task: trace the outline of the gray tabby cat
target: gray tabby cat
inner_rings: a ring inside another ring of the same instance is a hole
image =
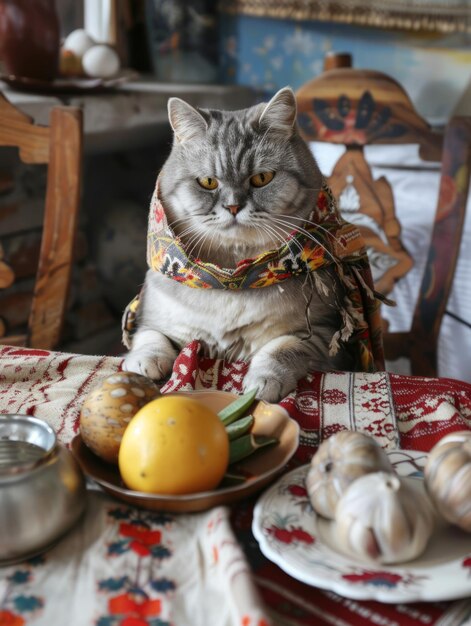
[[[171,98],[168,104],[169,120],[174,132],[173,148],[159,176],[160,195],[170,225],[194,256],[223,267],[234,267],[238,261],[256,256],[264,251],[279,248],[287,234],[302,225],[315,208],[322,177],[314,158],[296,128],[296,100],[291,88],[283,88],[267,103],[239,111],[197,110],[178,98]],[[323,279],[329,282],[329,294],[317,293],[311,274],[291,278],[278,285],[247,290],[199,289],[190,288],[150,269],[147,274],[131,351],[125,357],[124,368],[159,380],[169,375],[179,348],[198,338],[208,356],[251,361],[244,384],[246,390],[258,387],[258,398],[274,402],[287,395],[310,370],[351,369],[352,359],[345,346],[334,356],[329,354],[329,343],[342,324],[336,304],[338,287],[332,272],[322,270]]]

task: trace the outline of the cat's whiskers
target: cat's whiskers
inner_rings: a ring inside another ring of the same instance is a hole
[[[214,242],[215,237],[218,235],[218,231],[219,230],[215,229],[212,234],[207,252],[208,257],[209,257],[211,252],[212,246]]]
[[[191,247],[192,248],[187,249],[187,255],[190,257],[199,258],[197,254],[196,253],[196,249],[198,245],[201,241],[205,239],[206,235],[204,232],[198,239],[197,239]]]
[[[206,244],[207,239],[211,236],[210,244],[209,248],[206,253],[209,258],[210,249],[215,235],[219,233],[218,228],[211,230],[208,227],[203,233],[202,237],[194,244],[194,249],[199,244],[198,251],[196,257],[199,258],[201,257],[201,253],[205,244]],[[202,223],[207,226],[208,226],[211,221],[217,221],[213,218],[209,217],[209,218],[202,220]]]
[[[265,233],[271,241],[279,242],[280,244],[284,244],[284,239],[273,227],[273,225],[269,224],[263,217],[259,217],[252,215],[250,224],[253,228]],[[263,242],[263,238],[260,238],[262,242]]]
[[[194,242],[191,246],[190,248],[188,245],[188,255],[193,255],[197,257],[195,258],[199,258],[197,254],[193,254],[199,244],[204,243],[204,241],[207,237],[209,232],[205,231],[201,233],[200,233],[199,237],[194,238]],[[200,248],[201,250],[201,244],[200,246],[199,250]]]
[[[305,224],[309,224],[314,226],[327,233],[334,241],[338,242],[341,240],[319,223],[303,218],[295,216],[289,215],[290,216],[285,216],[287,219],[292,220],[290,219],[301,221],[305,223]],[[296,228],[296,225],[293,225],[294,228]]]
[[[272,224],[270,225],[264,224],[264,228],[270,229],[277,235],[281,245],[287,245],[288,243],[286,237],[289,233],[277,225]],[[302,251],[302,246],[295,240],[292,242],[298,247],[300,252]],[[294,261],[295,255],[289,246],[289,251]],[[280,234],[281,231],[282,237]]]
[[[177,224],[180,222],[188,221],[186,215],[185,217],[179,218],[176,219],[169,223],[168,222],[168,227],[171,228],[172,228]]]
[[[288,242],[286,238],[289,236],[292,231],[281,227],[279,224],[267,223],[265,219],[263,222],[264,226],[268,228],[278,229],[274,231],[280,233],[283,235],[280,240],[281,243],[287,244]],[[292,243],[298,248],[301,253],[303,249],[300,243],[296,240],[291,240]],[[293,258],[295,254],[291,253]]]
[[[169,223],[169,227],[175,232],[174,226],[181,222],[185,222],[185,223],[189,224],[180,232],[175,233],[180,240],[190,234],[200,232],[199,224],[191,223],[193,222],[188,223],[188,216],[184,216],[184,217],[176,219]]]
[[[178,235],[178,238],[183,242],[185,246],[191,245],[192,241],[201,234],[201,230],[197,227],[193,225],[193,226],[187,228]]]
[[[190,255],[193,249],[198,243],[202,237],[206,236],[207,231],[203,230],[203,232],[199,227],[195,227],[193,234],[187,240],[183,242]]]
[[[332,239],[338,243],[340,242],[340,239],[327,229],[321,225],[319,224],[318,223],[317,227],[331,237],[331,239]]]
[[[279,224],[282,224],[290,228],[294,228],[294,232],[298,232],[303,234],[314,243],[322,248],[331,258],[335,263],[337,260],[332,254],[328,248],[323,244],[311,233],[305,229],[300,226],[295,226],[287,222],[282,219],[273,217],[272,215],[272,219]]]
[[[303,234],[314,243],[321,247],[328,255],[334,263],[338,263],[338,259],[317,239],[308,231],[300,226],[294,226],[294,230]],[[279,224],[283,224],[283,225],[291,227],[293,226],[284,220],[278,217],[272,215],[271,219]]]
[[[267,222],[264,216],[261,216],[257,213],[249,215],[250,218],[247,225],[251,228],[256,228],[261,225],[266,226]]]
[[[281,228],[275,224],[269,224],[265,221],[262,221],[261,224],[257,225],[258,228],[263,230],[270,237],[276,241],[281,245],[287,244],[285,237],[288,233],[287,233]]]
[[[188,215],[180,218],[175,219],[171,222],[168,223],[168,227],[174,232],[175,232],[175,228],[180,222],[188,223]],[[191,223],[179,233],[174,233],[179,237],[182,237],[189,233],[193,229],[199,226],[195,224]],[[197,217],[200,217],[200,214],[196,214]]]
[[[200,241],[198,251],[196,255],[196,258],[201,258],[201,255],[204,244],[205,245],[207,238],[208,238],[210,233],[208,232],[207,234],[206,232]]]
[[[264,224],[260,224],[258,225],[254,225],[254,229],[260,232],[265,234],[270,240],[276,243],[282,244],[283,240],[274,230],[268,227]],[[266,237],[260,237],[261,241],[265,241]]]
[[[173,235],[177,236],[179,238],[183,236],[189,232],[190,229],[191,231],[194,227],[193,225],[184,227],[182,231],[178,233],[178,228],[174,228],[179,225],[178,224],[178,223],[187,222],[184,217],[179,219],[175,220],[171,223],[168,224],[168,226]]]
[[[257,225],[257,227],[266,233],[275,243],[279,243],[281,245],[285,244],[284,243],[284,238],[275,228],[270,225],[261,223],[263,224]]]
[[[199,230],[199,226],[196,224],[190,224],[187,226],[181,231],[179,236],[181,237],[190,232],[195,232]]]

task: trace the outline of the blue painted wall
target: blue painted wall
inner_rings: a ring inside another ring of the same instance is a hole
[[[353,56],[355,67],[373,69],[385,72],[398,80],[406,89],[420,113],[432,121],[440,121],[449,116],[471,79],[471,35],[444,36],[432,34],[413,34],[401,31],[359,27],[325,22],[306,21],[301,22],[244,16],[231,16],[223,15],[220,22],[221,70],[223,82],[254,86],[266,90],[269,94],[286,85],[290,85],[295,89],[322,72],[324,55],[329,51],[350,52]]]

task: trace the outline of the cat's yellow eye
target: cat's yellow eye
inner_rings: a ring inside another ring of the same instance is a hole
[[[262,187],[266,185],[271,182],[274,177],[275,173],[273,172],[261,172],[251,177],[250,180],[251,185],[255,187]]]
[[[209,190],[213,190],[217,188],[219,184],[217,179],[213,177],[199,177],[201,178],[197,178],[197,181],[202,188]]]

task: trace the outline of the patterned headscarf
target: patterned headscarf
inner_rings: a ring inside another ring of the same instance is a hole
[[[263,288],[278,284],[295,276],[311,273],[316,287],[326,291],[330,288],[324,283],[318,270],[333,267],[346,293],[339,307],[343,322],[341,328],[333,337],[330,348],[331,355],[336,353],[342,341],[356,342],[358,347],[358,365],[364,372],[384,369],[378,294],[374,292],[369,263],[363,239],[357,227],[344,221],[340,216],[333,195],[325,182],[318,196],[315,212],[301,229],[295,229],[278,249],[266,251],[254,258],[242,260],[233,268],[223,268],[211,263],[203,262],[190,254],[168,224],[164,208],[160,199],[157,183],[151,203],[148,228],[147,261],[149,268],[187,287],[201,289],[226,289],[230,290]],[[128,306],[123,317],[123,343],[130,348],[140,299],[138,295]],[[315,222],[319,226],[314,226],[309,222]]]

